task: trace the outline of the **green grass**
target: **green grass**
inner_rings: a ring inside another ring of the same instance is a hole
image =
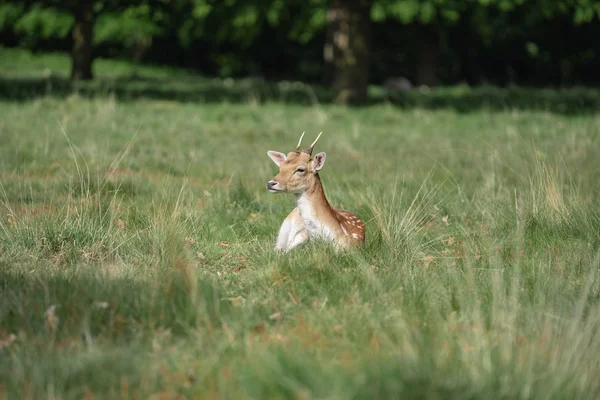
[[[478,106],[471,112],[453,107],[452,87],[429,94],[446,100],[447,107],[396,106],[386,102],[350,109],[315,100],[309,104],[226,96],[217,101],[189,97],[180,91],[210,79],[145,67],[136,73],[151,80],[154,96],[127,96],[134,83],[118,80],[136,68],[123,63],[112,91],[100,88],[114,71],[109,61],[96,64],[97,79],[85,92],[33,86],[24,89],[19,82],[37,75],[49,56],[35,56],[19,62],[2,60],[0,74],[11,92],[0,99],[0,399],[240,398],[357,399],[388,398],[470,399],[491,398],[558,399],[596,399],[600,393],[600,279],[600,183],[597,172],[600,155],[600,117],[584,105],[567,113],[538,102],[539,97],[504,107]],[[293,207],[291,196],[269,194],[264,186],[277,171],[266,150],[290,151],[303,130],[310,137],[325,132],[316,148],[329,154],[321,176],[330,202],[367,220],[367,242],[363,248],[339,255],[322,243],[311,243],[285,256],[273,252],[278,226]],[[67,74],[65,57],[52,56],[59,74]],[[235,83],[230,91],[249,94],[243,83]]]

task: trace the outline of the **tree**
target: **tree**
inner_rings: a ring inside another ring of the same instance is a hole
[[[71,80],[88,80],[93,78],[92,67],[93,34],[95,17],[93,0],[77,0],[79,1],[67,2],[68,6],[74,18],[74,23],[72,31],[72,56]]]
[[[271,0],[259,2],[254,0],[231,0],[227,1],[209,1],[207,5],[195,6],[200,12],[194,14],[195,24],[185,24],[184,35],[187,39],[208,31],[212,33],[212,40],[224,47],[228,45],[244,48],[255,45],[254,41],[264,29],[277,28],[285,32],[289,41],[305,44],[325,30],[325,42],[322,46],[324,63],[323,82],[333,87],[336,100],[342,103],[359,103],[367,100],[367,88],[369,80],[371,9],[374,0]]]
[[[53,10],[56,12],[70,15],[72,18],[71,32],[72,40],[71,61],[71,78],[74,80],[88,80],[93,78],[92,65],[93,31],[95,19],[94,4],[94,0],[47,0],[43,1],[29,1],[29,10]]]
[[[72,32],[72,57],[71,79],[76,80],[87,80],[92,79],[93,50],[95,42],[95,27],[103,15],[109,15],[112,19],[103,21],[105,27],[112,25],[104,35],[100,35],[103,40],[118,39],[122,44],[127,43],[131,48],[148,38],[161,32],[157,20],[161,18],[168,4],[160,0],[148,0],[143,2],[132,0],[109,0],[105,1],[85,0],[46,0],[46,2],[55,7],[62,7],[73,16],[74,22]]]
[[[332,88],[336,99],[341,103],[365,102],[368,84],[401,74],[418,85],[435,86],[438,82],[453,83],[465,80],[474,84],[487,80],[502,84],[510,82],[576,82],[583,73],[589,82],[597,78],[599,44],[588,39],[599,34],[600,0],[411,0],[55,0],[0,0],[0,41],[6,45],[21,45],[38,50],[72,50],[72,79],[90,79],[94,55],[125,57],[196,68],[205,73],[232,76],[259,74],[280,79],[319,80]]]
[[[326,67],[331,75],[331,80],[337,102],[346,103],[361,103],[367,101],[367,92],[369,77],[371,19],[370,14],[373,0],[331,0],[327,14],[327,25],[326,42],[324,46],[324,59]]]
[[[460,12],[464,7],[464,1],[460,0],[335,0],[330,0],[327,18],[327,29],[324,56],[328,79],[334,88],[336,99],[343,103],[362,102],[366,101],[369,76],[371,45],[371,21],[382,21],[386,19],[395,19],[406,25],[413,24],[417,34],[416,81],[418,85],[434,86],[437,82],[436,70],[441,29],[445,24],[458,22]]]
[[[133,41],[143,40],[160,32],[156,16],[163,13],[168,4],[161,0],[147,0],[142,2],[133,0],[108,0],[104,1],[90,0],[31,0],[27,1],[14,1],[5,3],[5,7],[0,7],[0,23],[3,13],[10,16],[15,29],[34,41],[44,38],[55,38],[64,39],[70,32],[71,40],[71,80],[88,80],[93,78],[93,50],[96,41],[95,28],[98,22],[102,22],[103,33],[99,37],[101,41],[119,41],[123,44],[134,45]],[[180,2],[188,2],[193,0],[180,0]],[[15,18],[14,14],[18,13],[19,17]]]
[[[395,20],[410,28],[414,35],[415,57],[414,63],[415,67],[414,75],[416,85],[435,86],[438,81],[438,74],[437,70],[441,41],[448,28],[457,23],[467,6],[463,0],[379,0],[373,12],[373,18],[378,21],[389,19]],[[470,3],[470,7],[477,6],[476,3]]]

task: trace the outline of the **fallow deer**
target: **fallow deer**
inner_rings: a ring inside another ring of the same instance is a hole
[[[321,239],[333,243],[336,249],[346,249],[359,245],[365,241],[365,225],[358,217],[347,211],[335,209],[329,203],[324,192],[319,173],[324,164],[326,156],[326,152],[321,152],[312,157],[313,148],[321,136],[322,131],[306,150],[299,150],[304,133],[301,136],[296,148],[287,154],[271,150],[266,153],[279,168],[279,173],[265,185],[271,193],[290,193],[294,194],[297,206],[285,219],[279,230],[275,251],[286,252],[302,244],[310,239]]]

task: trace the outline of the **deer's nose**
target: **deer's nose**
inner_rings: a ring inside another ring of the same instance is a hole
[[[278,182],[273,181],[269,181],[267,184],[267,189],[271,189],[278,184],[276,183]]]

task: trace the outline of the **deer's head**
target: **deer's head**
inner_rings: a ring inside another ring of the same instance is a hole
[[[305,191],[318,181],[318,171],[323,167],[327,153],[322,152],[315,155],[313,159],[312,154],[313,148],[321,135],[322,131],[313,143],[305,150],[299,150],[304,133],[302,135],[295,149],[287,154],[271,150],[267,152],[268,155],[279,168],[279,173],[265,185],[271,193],[301,193]]]

